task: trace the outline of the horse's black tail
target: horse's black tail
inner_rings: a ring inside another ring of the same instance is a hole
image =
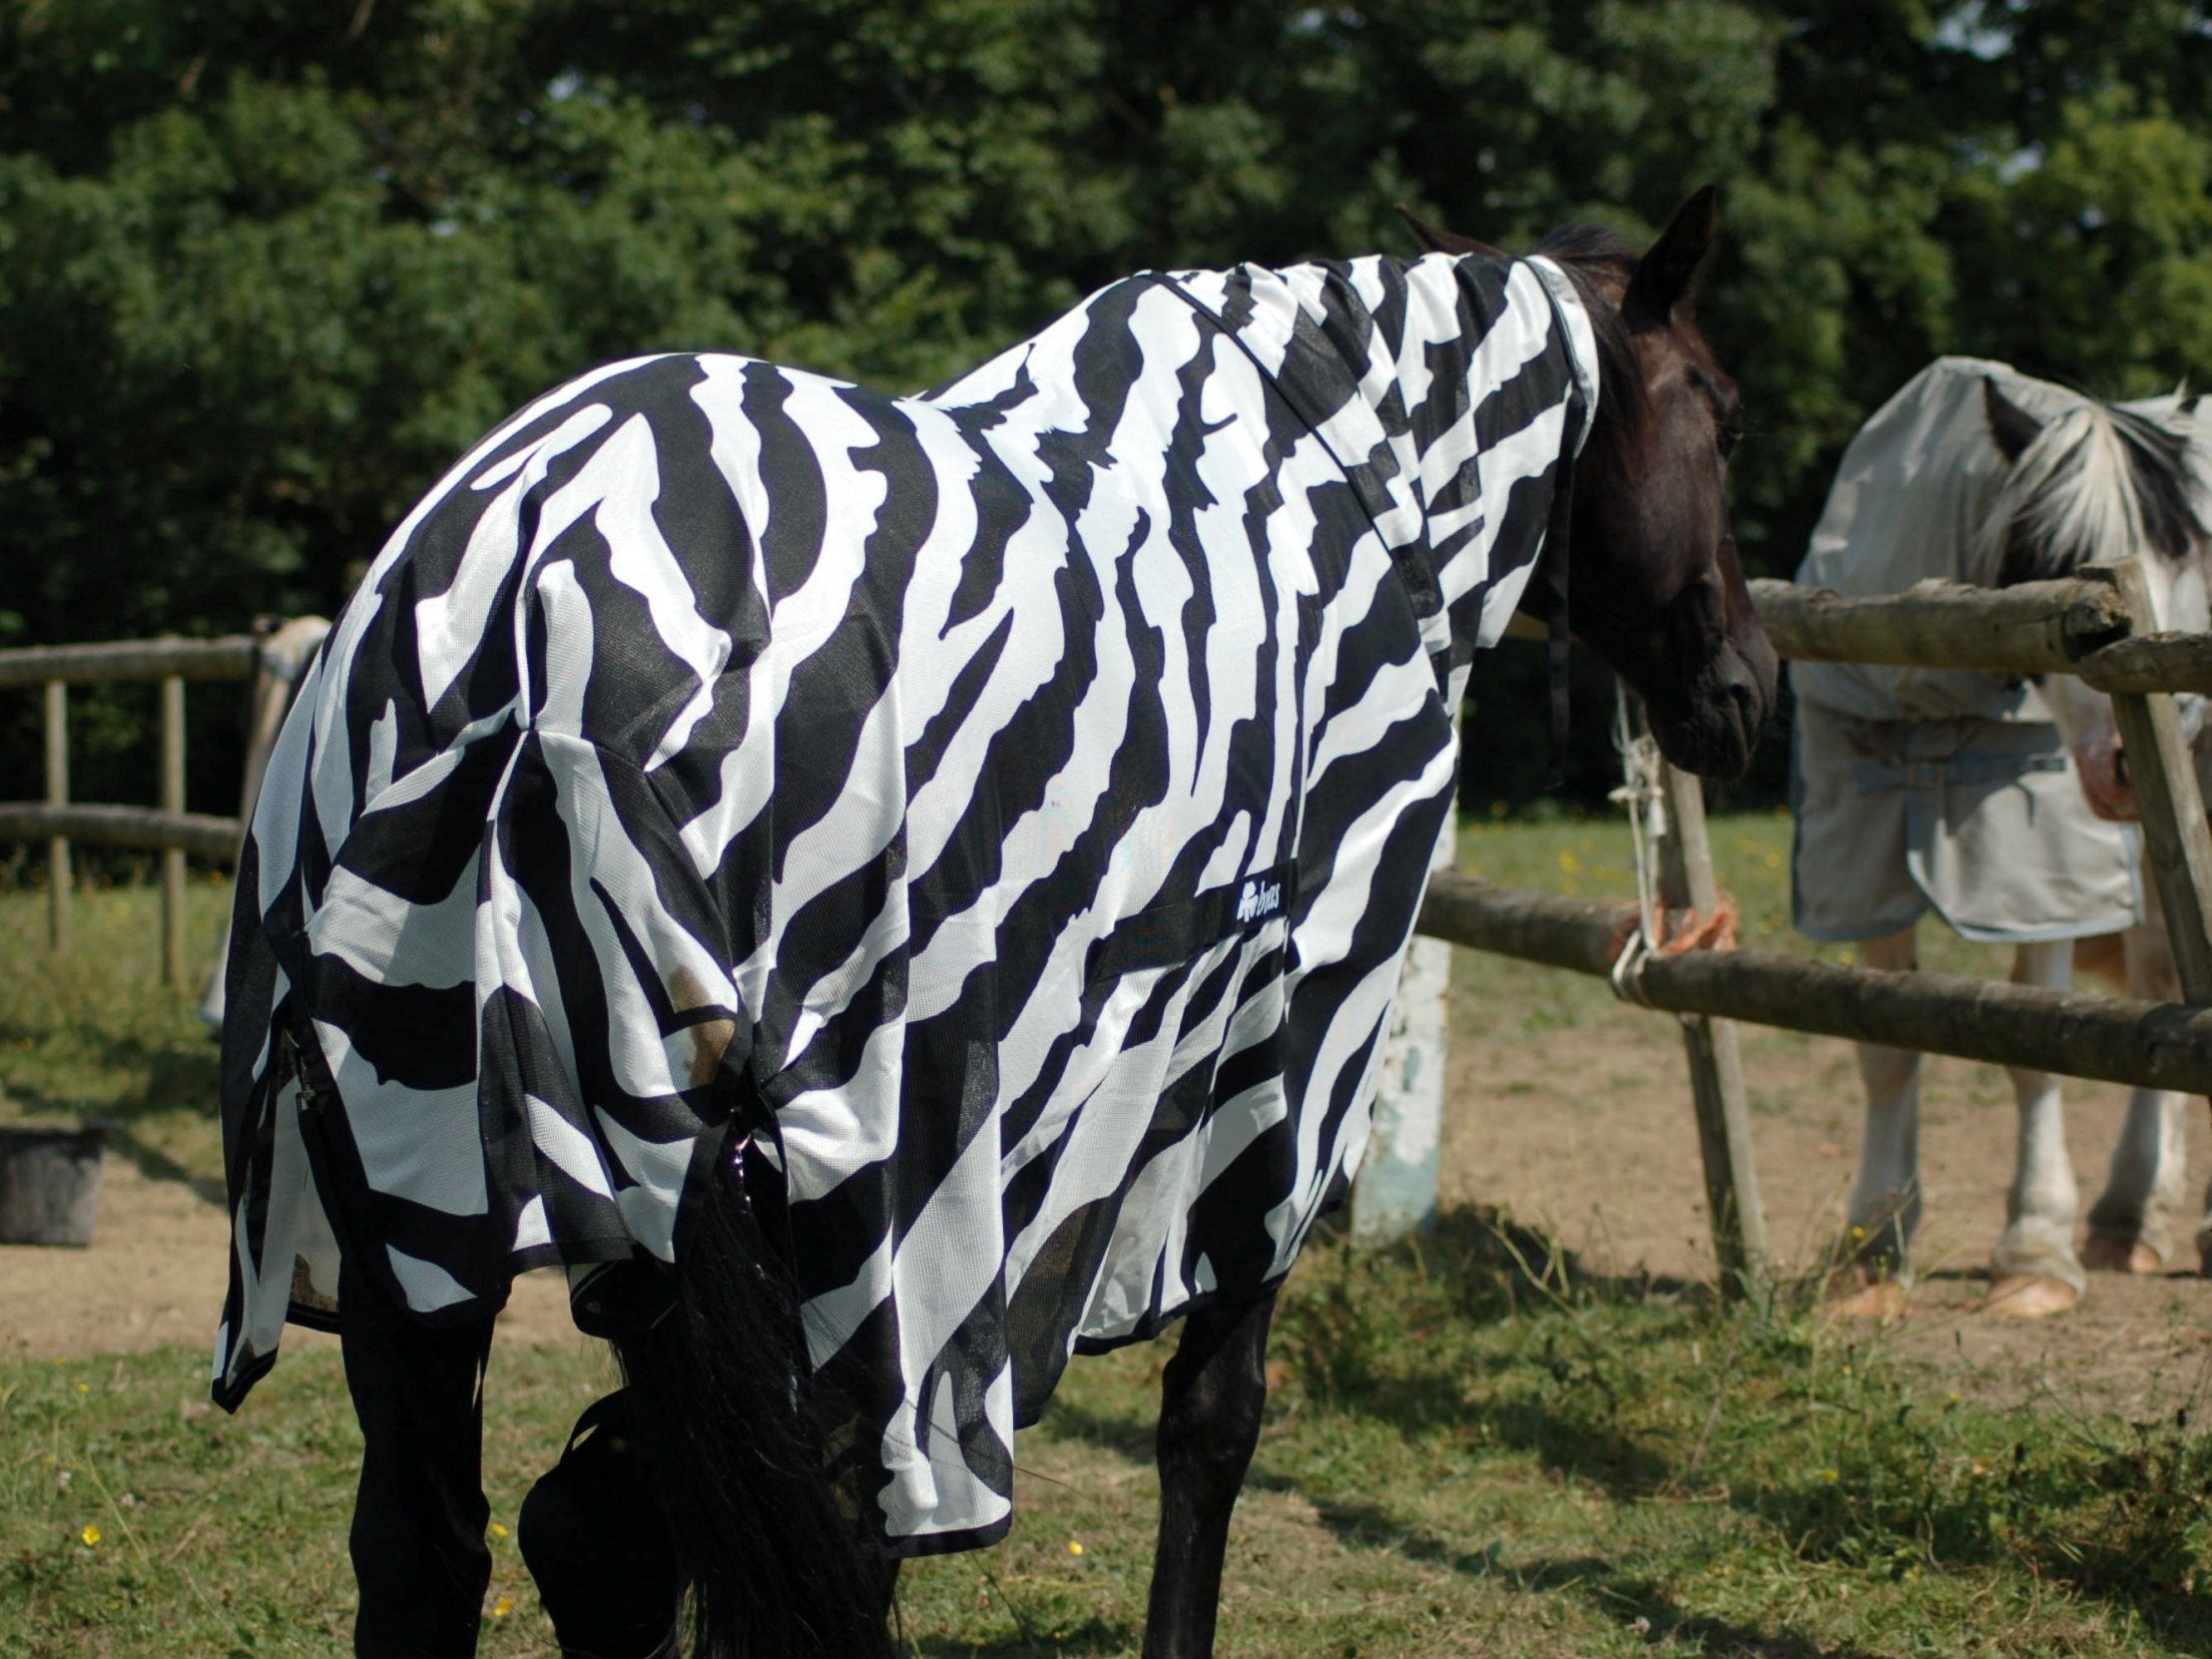
[[[824,1463],[824,1432],[811,1394],[795,1287],[735,1179],[718,1179],[689,1210],[680,1246],[673,1307],[647,1330],[614,1343],[637,1407],[637,1426],[652,1459],[685,1588],[693,1659],[891,1659],[887,1564],[861,1547],[857,1528],[838,1505]]]

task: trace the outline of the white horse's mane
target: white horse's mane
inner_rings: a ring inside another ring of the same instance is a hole
[[[2007,470],[1977,536],[1976,568],[1996,572],[2000,583],[2064,574],[2090,562],[2113,562],[2147,551],[2177,566],[2198,552],[2207,534],[2208,504],[2190,456],[2192,429],[2189,401],[2177,395],[2170,407],[2152,415],[2087,399],[2049,420]]]

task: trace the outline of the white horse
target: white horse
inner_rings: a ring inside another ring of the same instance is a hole
[[[1854,938],[1865,966],[1899,971],[1917,966],[1917,918],[1933,907],[1968,939],[2014,943],[2013,982],[2064,989],[2077,960],[2115,975],[2133,996],[2175,1000],[2177,979],[2135,835],[2115,828],[2133,814],[2110,701],[2064,675],[2031,686],[1976,675],[1798,664],[1798,924],[1818,936]],[[2192,450],[2193,399],[2114,407],[2019,375],[1999,364],[1952,358],[1931,365],[1869,422],[1848,452],[1799,581],[1862,594],[1892,592],[1930,575],[1996,587],[2142,555],[2159,627],[2206,626],[2205,456]],[[2079,1194],[2064,1140],[2060,1082],[2047,1073],[2007,1067],[2020,1117],[2006,1228],[1993,1250],[1989,1312],[2035,1318],[2075,1307],[2089,1269],[2157,1273],[2173,1254],[2186,1180],[2182,1094],[2136,1088],[2081,1250],[2073,1242]],[[1918,1158],[1921,1055],[1911,1051],[1857,1044],[1868,1118],[1848,1215],[1850,1261],[1832,1293],[1842,1312],[1881,1315],[1901,1307],[1907,1250],[1923,1211]],[[2212,1263],[2212,1232],[2198,1232],[2199,1254]]]

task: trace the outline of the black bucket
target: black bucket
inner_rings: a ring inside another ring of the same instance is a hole
[[[0,1125],[0,1244],[88,1247],[92,1242],[100,1185],[106,1126],[71,1128]]]

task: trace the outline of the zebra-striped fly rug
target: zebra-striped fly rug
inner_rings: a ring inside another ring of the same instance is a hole
[[[1203,1299],[1278,1281],[1364,1147],[1381,1031],[1453,789],[1456,703],[1471,653],[1500,634],[1550,533],[1597,396],[1591,326],[1569,281],[1548,262],[1438,256],[1128,278],[946,388],[907,399],[738,356],[669,354],[606,365],[529,405],[470,452],[398,527],[338,620],[281,734],[242,862],[224,1073],[236,1249],[216,1361],[216,1397],[234,1407],[273,1362],[284,1320],[329,1321],[339,1252],[424,1320],[484,1319],[520,1269],[674,1257],[691,1184],[737,1154],[786,1217],[811,1354],[859,1403],[851,1441],[883,1548],[904,1555],[989,1542],[1009,1524],[1013,1429],[1037,1415],[1071,1353],[1141,1339]]]

